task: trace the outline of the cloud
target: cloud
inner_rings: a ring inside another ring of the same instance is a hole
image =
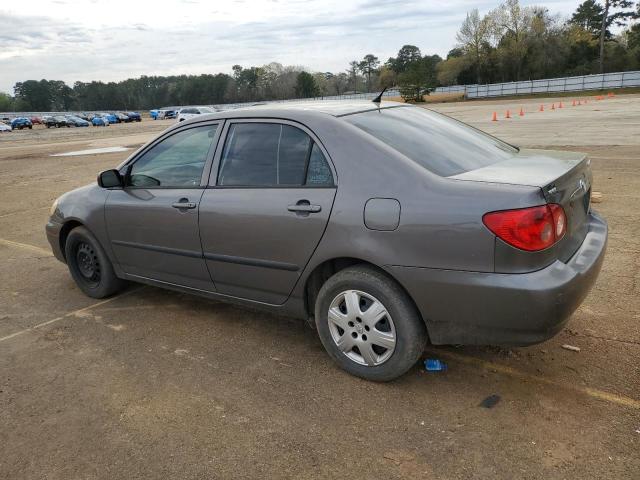
[[[162,3],[124,0],[61,1],[59,5],[43,0],[31,0],[13,11],[0,11],[0,91],[11,92],[15,82],[30,79],[59,79],[67,82],[96,80],[115,81],[142,75],[192,74],[230,72],[233,63],[245,66],[260,65],[274,61],[290,65],[302,65],[317,71],[344,71],[350,60],[362,58],[366,53],[373,53],[384,61],[406,43],[417,45],[424,53],[445,55],[455,42],[455,34],[468,10],[478,8],[484,13],[497,5],[499,1],[450,0],[446,2],[407,0],[362,0],[358,2],[290,0],[263,2],[256,0],[238,0],[213,4],[207,1],[187,0],[170,0]],[[553,0],[552,11],[572,10],[576,4],[567,0]],[[42,12],[36,17],[28,12]]]

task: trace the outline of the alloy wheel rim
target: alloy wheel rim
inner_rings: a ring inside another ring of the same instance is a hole
[[[78,245],[76,252],[76,261],[77,269],[85,282],[90,286],[94,287],[98,285],[100,281],[101,271],[97,255],[93,247],[85,242],[83,242]]]
[[[330,304],[328,315],[328,324],[331,336],[335,344],[341,352],[351,360],[358,364],[371,367],[383,364],[392,356],[395,350],[397,338],[395,326],[390,314],[382,302],[369,294],[358,290],[347,290],[337,295]]]

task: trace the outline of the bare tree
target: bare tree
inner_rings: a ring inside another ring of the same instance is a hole
[[[353,80],[353,89],[356,93],[357,91],[357,73],[359,68],[359,64],[356,60],[352,60],[354,61],[349,62],[349,68],[347,71],[350,75]]]
[[[376,71],[380,63],[379,58],[372,54],[366,54],[363,59],[358,65],[359,70],[367,77],[367,91],[370,92],[371,90],[371,77],[372,73]]]
[[[613,24],[620,26],[625,25],[627,20],[637,16],[633,11],[629,10],[633,6],[633,2],[628,0],[605,0],[599,39],[599,63],[600,73],[604,73],[604,50],[605,40],[609,27]],[[613,13],[612,14],[611,9],[619,9],[621,10]]]
[[[489,13],[493,36],[504,44],[505,50],[509,55],[516,68],[515,79],[520,80],[523,59],[525,58],[527,51],[526,39],[530,29],[533,12],[530,7],[521,7],[519,0],[506,0],[503,4]]]
[[[473,57],[477,83],[480,83],[480,72],[482,60],[482,48],[490,39],[491,34],[490,21],[487,16],[481,19],[477,9],[474,9],[470,12],[468,12],[456,37],[457,40],[467,55]]]

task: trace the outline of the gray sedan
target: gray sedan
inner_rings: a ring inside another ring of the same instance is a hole
[[[307,319],[314,325],[327,352],[344,370],[367,379],[385,381],[401,376],[418,361],[426,343],[525,345],[543,341],[558,332],[589,291],[601,268],[607,241],[607,224],[590,208],[591,173],[589,159],[580,153],[520,149],[443,115],[402,103],[336,102],[267,105],[200,116],[179,123],[137,151],[118,168],[100,173],[98,182],[67,193],[55,202],[46,230],[54,255],[67,264],[74,280],[86,294],[99,299],[116,293],[130,280]]]

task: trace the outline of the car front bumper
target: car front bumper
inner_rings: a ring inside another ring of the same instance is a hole
[[[64,263],[66,262],[64,255],[61,249],[60,239],[60,235],[63,225],[57,222],[50,218],[45,227],[47,239],[50,245],[55,258]]]
[[[583,243],[574,255],[565,263],[557,261],[542,270],[523,274],[503,274],[459,271],[397,266],[388,266],[387,271],[404,286],[412,297],[426,322],[431,342],[438,344],[528,345],[541,342],[553,336],[563,328],[570,316],[584,299],[595,282],[604,260],[608,233],[607,223],[593,212],[589,217],[589,229]]]

